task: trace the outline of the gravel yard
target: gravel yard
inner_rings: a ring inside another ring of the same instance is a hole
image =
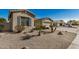
[[[24,36],[26,35],[22,33],[17,34],[9,33],[0,33],[0,49],[20,49],[24,47],[31,49],[63,49],[68,48],[68,47],[72,42],[76,36],[76,29],[74,29],[72,28],[73,33],[72,31],[71,33],[71,28],[58,28],[57,31],[56,31],[53,33],[52,33],[41,34],[41,36],[36,36],[32,37],[29,39],[23,40],[21,39],[23,35]],[[60,29],[70,30],[68,32],[66,31],[62,31],[63,35],[57,35],[58,32],[62,30]],[[33,32],[35,33],[28,33],[31,35],[37,34],[37,32]]]

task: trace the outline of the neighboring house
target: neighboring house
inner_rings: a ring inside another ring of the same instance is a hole
[[[78,26],[79,25],[79,21],[77,21]]]
[[[64,26],[66,23],[62,20],[58,20],[53,22],[57,24],[57,26]]]
[[[35,22],[35,26],[39,26],[40,25],[41,26],[48,27],[49,29],[50,25],[53,25],[53,20],[49,18],[45,17],[47,18],[36,19]]]
[[[15,31],[16,31],[15,27],[18,25],[22,25],[25,26],[26,29],[29,30],[34,27],[34,21],[35,15],[29,11],[27,10],[10,10],[9,15],[9,20],[10,26],[10,30]]]
[[[67,24],[72,25],[79,25],[79,21],[77,20],[69,20],[67,23]]]
[[[42,25],[49,28],[51,24],[52,26],[53,24],[53,20],[47,17],[45,18],[40,19],[42,20]]]

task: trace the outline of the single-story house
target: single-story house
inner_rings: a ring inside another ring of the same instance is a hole
[[[48,27],[49,29],[50,25],[53,25],[53,20],[47,17],[45,18],[43,18],[35,20],[35,26],[41,25],[40,26]]]
[[[10,10],[8,20],[9,18],[10,30],[15,31],[16,31],[15,27],[18,25],[21,25],[25,27],[25,29],[29,30],[33,28],[34,27],[34,23],[35,15],[31,12],[27,10],[20,10],[16,9],[18,10]]]
[[[40,19],[42,20],[42,25],[49,28],[51,24],[52,26],[53,24],[53,20],[50,18],[47,17],[45,18]]]
[[[62,26],[66,23],[62,20],[56,21],[53,21],[51,18],[47,17],[39,19],[35,18],[35,14],[29,11],[29,10],[15,9],[14,10],[10,10],[9,12],[9,16],[8,17],[9,23],[1,24],[0,25],[1,27],[2,25],[1,29],[4,25],[6,29],[7,27],[9,31],[13,31],[16,32],[17,31],[16,27],[17,25],[21,25],[25,27],[25,29],[27,32],[39,25],[43,26],[47,28],[50,28],[50,25],[54,25],[56,22],[57,26]]]
[[[57,20],[53,22],[56,23],[57,26],[64,26],[66,23],[62,20]]]
[[[77,20],[71,20],[67,22],[67,24],[72,25],[79,25],[79,21]]]

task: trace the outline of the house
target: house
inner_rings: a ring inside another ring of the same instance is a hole
[[[62,20],[57,20],[53,22],[56,23],[57,26],[64,26],[65,24],[66,23]]]
[[[42,25],[49,28],[51,24],[52,26],[53,24],[53,20],[50,18],[47,17],[45,18],[40,19],[42,20]]]
[[[16,9],[18,10],[10,10],[8,20],[9,18],[10,30],[15,31],[16,31],[15,27],[18,25],[21,25],[25,27],[25,29],[29,30],[33,28],[34,26],[34,21],[35,15],[31,12],[27,10],[20,10]]]
[[[69,20],[67,23],[67,24],[72,25],[79,25],[79,21],[77,20]]]
[[[53,20],[47,17],[46,18],[36,19],[35,22],[35,26],[39,26],[37,25],[43,26],[47,28],[49,28],[51,24],[52,26],[53,24]]]

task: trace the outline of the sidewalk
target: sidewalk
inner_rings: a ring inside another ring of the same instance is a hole
[[[77,31],[77,36],[76,37],[69,47],[67,48],[70,49],[79,49],[79,27]]]

